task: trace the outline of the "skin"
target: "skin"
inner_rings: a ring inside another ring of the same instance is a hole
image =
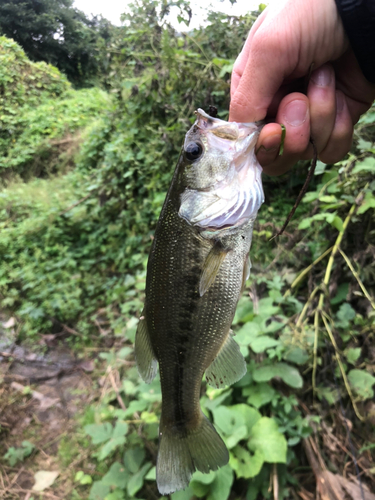
[[[299,159],[311,159],[314,154],[309,140],[311,135],[315,140],[320,160],[326,163],[338,162],[350,150],[354,127],[361,115],[367,111],[375,98],[375,86],[364,77],[348,41],[334,0],[278,0],[266,8],[254,24],[233,68],[231,87],[230,121],[249,122],[266,119],[267,123],[260,134],[257,145],[257,157],[267,175],[280,175],[290,169]],[[283,155],[278,155],[282,132],[280,123],[287,127]]]

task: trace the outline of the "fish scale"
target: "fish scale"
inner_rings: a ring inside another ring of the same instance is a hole
[[[157,482],[160,493],[168,494],[186,487],[194,471],[209,472],[228,463],[229,454],[221,438],[201,410],[199,402],[202,378],[205,372],[207,382],[215,387],[224,387],[240,379],[246,372],[246,365],[238,346],[230,335],[230,328],[238,301],[250,268],[248,257],[251,244],[253,224],[263,197],[261,182],[261,168],[256,160],[254,148],[260,127],[254,124],[236,124],[213,118],[198,109],[196,122],[188,133],[158,222],[147,268],[145,307],[136,333],[135,352],[139,374],[149,383],[155,375],[159,364],[162,398],[162,412],[159,430],[159,449],[157,463]],[[211,210],[217,198],[219,209]],[[230,220],[230,226],[224,226],[226,220]],[[200,224],[197,220],[204,220],[204,225]]]

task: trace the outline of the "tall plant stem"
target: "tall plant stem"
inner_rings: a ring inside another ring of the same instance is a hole
[[[315,393],[316,387],[317,354],[318,347],[319,327],[319,317],[323,312],[325,291],[328,290],[331,275],[336,254],[339,252],[341,243],[346,230],[353,215],[356,209],[357,205],[355,202],[350,209],[344,221],[343,226],[338,235],[334,244],[328,261],[326,270],[322,285],[322,289],[320,293],[318,305],[315,311],[314,322],[314,329],[315,333],[314,338],[314,357],[313,364],[312,385]],[[334,344],[337,355],[336,344]]]

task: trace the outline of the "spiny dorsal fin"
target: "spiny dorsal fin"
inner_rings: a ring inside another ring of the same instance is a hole
[[[151,343],[147,326],[146,320],[144,316],[144,311],[138,325],[135,338],[135,352],[136,362],[139,374],[146,383],[150,383],[156,375],[157,369],[157,362]]]
[[[241,353],[238,345],[231,335],[229,330],[229,333],[218,354],[206,371],[206,379],[208,384],[216,388],[222,388],[230,385],[241,379],[247,373],[247,368],[245,360]]]
[[[199,290],[200,296],[203,296],[210,287],[214,281],[220,268],[220,267],[228,252],[218,243],[215,244],[208,254],[203,265],[202,275],[200,281]]]

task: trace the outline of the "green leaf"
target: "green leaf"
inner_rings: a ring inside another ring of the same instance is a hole
[[[248,436],[248,430],[246,425],[242,425],[242,426],[237,427],[230,435],[224,438],[225,443],[228,449],[230,450],[242,440],[246,439]]]
[[[338,286],[336,294],[330,301],[332,305],[335,305],[345,301],[346,298],[348,293],[349,287],[349,283],[344,283]]]
[[[142,448],[139,447],[135,448],[127,449],[124,455],[124,463],[128,470],[133,474],[137,472],[142,464],[145,458],[145,450]]]
[[[314,173],[314,175],[321,175],[325,170],[327,166],[328,165],[324,163],[319,160],[318,159]],[[310,193],[305,193],[308,194]]]
[[[343,229],[343,220],[337,215],[335,215],[334,220],[333,218],[332,224],[337,230],[341,232]]]
[[[257,421],[261,418],[261,414],[256,410],[252,408],[245,404],[238,404],[236,405],[231,406],[232,411],[234,411],[240,414],[241,414],[244,419],[245,424],[247,428],[249,434],[250,430]]]
[[[255,369],[253,373],[253,377],[256,382],[266,382],[270,380],[275,377],[280,377],[285,383],[291,387],[296,388],[302,388],[303,384],[303,380],[298,370],[291,366],[286,363],[281,362],[273,365],[267,365],[261,366]]]
[[[250,297],[241,297],[241,298],[238,303],[234,318],[232,324],[234,325],[240,323],[244,323],[251,320],[252,319],[254,315],[253,310],[253,306],[252,301],[248,298]]]
[[[247,322],[241,327],[237,333],[234,338],[236,342],[240,345],[249,345],[253,341],[254,341],[256,337],[262,333],[259,323],[253,322]]]
[[[363,400],[371,398],[374,396],[374,392],[372,388],[375,383],[375,377],[366,371],[365,370],[353,369],[348,374],[348,379],[351,386],[358,396],[360,396]]]
[[[234,478],[233,472],[230,466],[226,465],[215,472],[215,478],[210,488],[209,493],[207,500],[227,500],[229,497]]]
[[[365,213],[368,209],[373,208],[375,208],[375,197],[373,193],[369,191],[366,193],[361,205],[358,209],[357,214],[361,214]]]
[[[210,485],[204,484],[198,481],[194,481],[194,474],[193,476],[189,486],[193,492],[196,497],[201,498],[205,496],[209,491],[210,487]]]
[[[81,485],[92,484],[92,478],[90,475],[86,474],[82,471],[78,471],[75,476],[74,480],[80,483]]]
[[[336,325],[341,327],[346,329],[349,325],[351,320],[355,319],[356,313],[355,311],[350,304],[345,302],[341,305],[337,314],[338,322],[337,320]]]
[[[92,486],[90,490],[90,493],[88,499],[91,500],[104,500],[107,495],[110,491],[110,486],[103,484],[102,481],[95,481]]]
[[[267,349],[278,346],[280,344],[279,340],[274,339],[266,335],[263,335],[256,338],[250,342],[250,346],[252,350],[256,353],[260,353],[265,351]]]
[[[316,391],[317,393],[318,398],[321,400],[325,399],[328,403],[330,405],[332,405],[336,403],[339,399],[339,393],[337,389],[331,389],[328,387],[322,386],[318,386]]]
[[[318,198],[319,194],[318,192],[314,191],[310,192],[309,192],[304,195],[303,200],[304,203],[310,203],[314,201]],[[313,173],[316,174],[316,173],[317,172]]]
[[[192,481],[196,481],[202,484],[207,485],[211,484],[215,479],[215,471],[211,471],[207,474],[203,473],[199,471],[194,472],[194,473],[192,477]]]
[[[114,428],[112,437],[115,438],[117,438],[126,435],[128,431],[128,425],[125,421],[119,420],[116,423],[115,428]]]
[[[124,445],[126,440],[124,436],[120,436],[120,437],[110,439],[101,449],[98,455],[98,460],[101,461],[108,457],[117,447],[122,446]]]
[[[240,446],[236,446],[230,453],[230,459],[229,464],[234,471],[235,471],[238,478],[244,478],[246,479],[254,477],[258,475],[263,465],[264,461],[263,454],[260,450],[256,450],[254,454],[252,454],[247,450]]]
[[[216,427],[224,434],[226,444],[229,449],[237,444],[241,440],[248,436],[248,432],[243,414],[241,411],[237,411],[231,407],[219,406],[212,411]]]
[[[311,225],[312,219],[310,218],[305,218],[299,223],[298,228],[298,229],[302,230],[310,227]]]
[[[148,463],[144,464],[142,468],[135,474],[131,477],[127,484],[127,489],[128,493],[131,497],[135,495],[142,487],[143,486],[144,478],[146,474],[152,466],[152,464],[148,462]]]
[[[321,201],[323,203],[333,203],[337,201],[337,198],[333,195],[324,195],[319,197],[319,201]]]
[[[130,476],[129,472],[125,469],[124,465],[117,462],[114,462],[111,466],[108,472],[103,476],[102,481],[101,479],[102,484],[107,485],[112,487],[125,488]]]
[[[155,466],[151,468],[145,476],[145,480],[156,481],[156,468]]]
[[[287,443],[284,435],[279,432],[277,423],[274,419],[267,417],[263,417],[251,428],[250,438],[248,442],[248,448],[253,451],[259,450],[263,455],[264,461],[271,463],[286,463]]]
[[[107,441],[111,438],[113,431],[113,426],[107,422],[102,424],[91,424],[84,426],[84,430],[87,434],[91,436],[93,444],[99,444],[103,442]]]
[[[365,139],[359,138],[357,142],[357,148],[362,152],[364,152],[368,150],[372,147],[372,142],[367,141],[363,140]]]
[[[283,356],[286,361],[289,361],[296,364],[302,365],[306,363],[309,358],[309,356],[305,350],[300,347],[296,346],[293,346],[288,349],[284,356]]]
[[[348,348],[346,352],[346,357],[349,363],[350,363],[354,365],[360,356],[361,354],[361,348]]]
[[[105,500],[127,500],[127,496],[125,494],[124,490],[120,489],[117,489],[106,495]]]
[[[352,174],[356,174],[362,172],[369,172],[374,173],[375,171],[375,158],[371,157],[368,157],[363,160],[359,162],[357,162],[355,167],[353,168],[352,173]]]
[[[230,74],[232,72],[234,64],[234,61],[233,63],[227,64],[222,67],[220,72],[219,74],[219,78],[223,78],[225,75],[225,74],[229,73]]]
[[[206,401],[205,401],[204,405],[208,410],[213,411],[213,409],[222,404],[230,395],[231,391],[226,389],[225,390],[221,389],[215,389],[209,386],[208,386],[206,391],[207,397]],[[223,393],[216,397],[215,393],[219,393],[221,392]]]
[[[172,500],[190,500],[194,497],[194,493],[192,489],[189,485],[185,490],[179,491],[172,494],[171,497]]]
[[[242,391],[243,395],[248,396],[247,403],[257,408],[259,408],[271,402],[275,396],[276,392],[269,384],[265,383],[258,383],[260,384],[255,384],[248,387]]]
[[[274,306],[273,304],[274,300],[270,297],[266,297],[259,300],[258,305],[258,314],[256,314],[269,321],[270,317],[280,312],[280,308],[278,306]]]
[[[148,406],[148,402],[143,400],[139,401],[140,400],[132,400],[129,405],[125,413],[126,418],[127,417],[131,416],[135,413],[140,413],[145,410]]]

